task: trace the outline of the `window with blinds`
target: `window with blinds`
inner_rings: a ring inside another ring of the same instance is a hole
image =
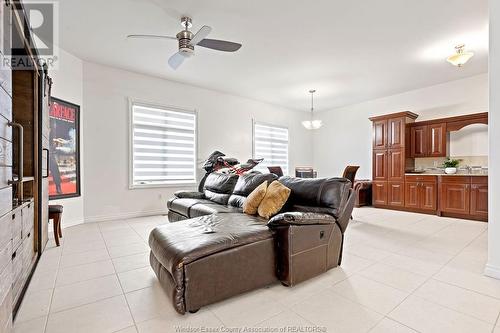
[[[189,184],[196,183],[196,115],[194,111],[181,110],[173,108],[154,106],[133,102],[131,108],[131,175],[130,184],[131,188],[181,184]]]
[[[253,149],[254,158],[264,158],[263,162],[257,166],[257,170],[262,171],[268,171],[267,166],[280,166],[282,169],[284,174],[288,175],[288,129],[284,127],[280,127],[272,125],[256,122],[254,122],[253,129]]]

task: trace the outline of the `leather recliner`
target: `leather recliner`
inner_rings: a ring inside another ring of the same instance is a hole
[[[239,176],[237,175],[212,173],[206,179],[203,192],[191,192],[179,191],[175,193],[175,197],[171,199],[167,202],[169,220],[172,222],[207,215],[218,213],[242,213],[242,209],[243,203],[247,196],[259,185],[265,181],[271,182],[279,178],[273,174],[250,173]]]
[[[281,177],[279,181],[291,189],[291,194],[281,213],[269,220],[244,214],[241,208],[247,195],[264,181],[276,180],[276,175],[251,173],[242,176],[222,175],[209,175],[203,192],[179,192],[168,203],[170,220],[179,222],[162,225],[152,231],[149,238],[151,265],[166,292],[171,296],[175,309],[180,313],[197,311],[200,307],[258,288],[280,281],[286,285],[291,286],[321,273],[340,264],[342,255],[343,236],[353,209],[354,197],[349,180],[342,178],[318,179],[304,179]]]

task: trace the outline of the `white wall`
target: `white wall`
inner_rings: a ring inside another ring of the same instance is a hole
[[[500,279],[500,205],[498,205],[500,198],[500,151],[497,144],[500,140],[500,41],[500,2],[497,0],[490,0],[489,4],[490,22],[489,75],[490,83],[489,94],[489,99],[491,111],[489,114],[489,138],[490,142],[489,163],[489,214],[488,237],[488,263],[485,271],[486,275]]]
[[[368,118],[372,116],[408,110],[419,114],[418,120],[424,120],[450,116],[482,112],[488,112],[488,74],[484,74],[464,79],[424,88],[336,109],[317,113],[317,118],[322,119],[325,125],[313,134],[314,160],[313,166],[318,170],[319,177],[336,176],[341,175],[344,168],[348,164],[361,166],[357,178],[371,179],[371,144],[372,136],[371,123]]]
[[[80,105],[80,124],[82,123],[84,111],[83,102],[83,63],[80,59],[61,49],[59,51],[58,68],[50,71],[49,75],[53,78],[52,96],[75,104]],[[64,208],[61,224],[65,227],[83,222],[84,216],[84,212],[83,208],[84,202],[83,195],[84,191],[83,180],[84,176],[83,167],[84,154],[83,149],[83,145],[81,144],[80,153],[81,177],[82,177],[81,188],[82,196],[60,200],[52,200],[49,204],[62,204]],[[82,126],[80,126],[80,134],[81,142],[83,142],[83,135]]]
[[[84,210],[85,221],[96,221],[114,218],[122,218],[166,212],[166,201],[177,188],[149,189],[141,189],[129,190],[128,185],[128,97],[162,105],[168,105],[198,110],[199,137],[198,157],[200,161],[217,149],[222,151],[228,155],[244,160],[252,156],[252,119],[289,127],[290,147],[289,156],[290,170],[299,165],[310,165],[312,161],[311,134],[300,125],[306,114],[276,106],[201,88],[85,62],[83,68],[83,85],[85,112],[83,123],[85,153],[84,168],[86,176],[84,180],[85,195]]]
[[[449,146],[450,151],[449,152],[450,156],[488,156],[488,125],[484,124],[472,124],[461,129],[450,133]]]

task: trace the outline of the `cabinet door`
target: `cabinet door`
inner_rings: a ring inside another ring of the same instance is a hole
[[[471,184],[470,209],[470,214],[476,217],[481,218],[488,218],[488,185],[484,184]]]
[[[388,119],[388,148],[402,148],[405,144],[404,140],[405,136],[405,117],[399,118]]]
[[[419,183],[415,182],[410,182],[406,181],[405,186],[405,207],[409,208],[413,208],[415,209],[419,208]]]
[[[441,207],[441,211],[446,212],[460,214],[469,214],[470,202],[470,184],[456,183],[457,184],[449,183],[441,183],[441,195],[440,199]]]
[[[436,124],[428,125],[428,150],[427,155],[433,157],[447,157],[447,142],[446,123]]]
[[[373,203],[375,206],[378,205],[383,205],[383,206],[387,205],[387,189],[388,183],[385,181],[374,181],[372,185],[372,191]]]
[[[433,182],[423,182],[425,183],[420,183],[420,199],[419,197],[420,204],[420,208],[424,210],[435,211],[437,210],[437,184]]]
[[[427,154],[427,126],[415,126],[410,129],[411,143],[411,157],[425,157]]]
[[[373,148],[375,149],[379,149],[386,148],[387,146],[387,133],[388,135],[387,124],[388,124],[387,120],[381,120],[379,121],[374,121],[373,124]]]
[[[387,167],[388,165],[388,181],[404,181],[405,171],[405,166],[404,151],[401,149],[397,149],[395,150],[389,150],[387,158],[388,160]]]
[[[388,187],[387,204],[390,206],[403,207],[404,205],[404,197],[405,193],[404,182],[388,182]]]
[[[374,150],[373,153],[373,180],[387,180],[388,169],[387,166],[387,157],[388,153],[387,150]]]

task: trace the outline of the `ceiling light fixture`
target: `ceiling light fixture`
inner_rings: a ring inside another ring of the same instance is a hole
[[[306,129],[311,130],[315,130],[321,128],[323,124],[321,120],[314,120],[313,116],[314,106],[314,94],[317,90],[310,90],[309,92],[311,95],[311,119],[309,120],[302,121],[302,124]]]
[[[455,46],[456,53],[448,57],[446,60],[453,65],[459,67],[461,67],[471,59],[474,55],[474,53],[469,51],[464,51],[465,45],[463,44]]]

